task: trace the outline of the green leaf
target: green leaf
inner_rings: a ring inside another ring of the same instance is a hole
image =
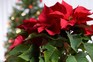
[[[24,40],[28,40],[36,37],[44,36],[46,34],[39,34],[37,35],[36,33],[32,33]]]
[[[70,41],[70,42],[72,49],[76,51],[77,53],[78,48],[81,43],[82,39],[81,40],[81,36],[76,34],[72,35],[67,32],[67,35]]]
[[[86,59],[86,54],[82,52],[80,52],[75,56],[77,61],[78,62],[88,62],[87,57]]]
[[[35,35],[37,34],[33,33],[31,34],[24,40],[28,40],[37,36]]]
[[[41,57],[39,57],[39,62],[44,62],[43,58]]]
[[[35,62],[35,60],[33,56],[30,61],[31,62]]]
[[[18,57],[17,60],[14,61],[18,62],[28,62]]]
[[[28,50],[30,46],[28,45],[21,44],[21,45],[16,46],[16,47],[8,53],[11,55],[15,55],[21,53],[22,53],[27,50]]]
[[[49,44],[48,43],[45,47],[45,49],[47,49],[45,52],[44,50],[44,54],[45,62],[58,62],[58,60],[60,56],[60,54],[57,48]]]
[[[68,59],[67,57],[66,62],[77,62],[76,58],[75,57],[70,55],[69,57],[68,55]]]
[[[32,44],[28,50],[23,53],[24,54],[19,55],[19,57],[27,61],[33,62],[37,62],[38,61],[39,51],[39,47],[33,44]]]
[[[91,39],[87,36],[83,36],[82,39],[82,40],[86,40],[87,41]]]
[[[56,47],[62,47],[63,45],[63,44],[62,40],[48,40],[50,44]]]
[[[93,62],[93,44],[91,43],[85,43],[84,46],[85,48],[92,60]]]
[[[19,57],[27,61],[30,61],[30,57],[32,45],[29,49],[22,54],[17,57]]]
[[[5,60],[8,62],[16,62],[17,58],[17,56],[9,56],[8,59]]]
[[[5,60],[8,62],[28,62],[16,56],[12,55],[13,56],[7,57],[9,58]]]

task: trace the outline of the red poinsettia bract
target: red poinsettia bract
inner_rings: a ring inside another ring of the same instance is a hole
[[[23,43],[23,40],[26,38],[24,36],[20,35],[18,35],[16,39],[15,39],[13,43],[9,48],[10,49],[12,49],[17,46]]]
[[[33,32],[37,32],[37,27],[36,23],[37,25],[37,20],[33,18],[28,19],[30,20],[25,20],[24,19],[23,24],[19,25],[18,28],[23,29],[29,33],[29,34]]]
[[[93,20],[93,18],[87,17],[93,13],[88,12],[90,11],[89,10],[81,6],[76,7],[78,8],[73,9],[72,6],[63,1],[62,4],[58,3],[57,2],[54,6],[50,7],[47,7],[45,4],[44,8],[39,17],[40,27],[39,26],[38,31],[39,33],[45,30],[49,33],[48,34],[52,35],[59,34],[61,29],[63,30],[64,29],[68,29],[69,26],[73,26],[77,24],[78,25],[86,24],[87,21],[92,20]]]
[[[86,28],[84,28],[85,34],[85,35],[89,36],[87,35],[93,35],[93,25],[90,26]]]
[[[75,18],[76,22],[76,24],[86,24],[87,21],[92,20],[93,20],[93,18],[87,17],[92,14],[89,10],[81,6],[78,6],[78,7],[74,9],[74,13],[73,17]]]
[[[79,6],[74,9],[73,10],[72,6],[63,1],[62,3],[57,3],[53,6],[49,7],[48,8],[45,4],[43,10],[40,15],[39,14],[38,20],[37,20],[33,18],[27,19],[29,20],[25,20],[24,19],[23,24],[19,25],[18,28],[23,29],[27,32],[29,33],[27,34],[36,33],[43,33],[41,32],[46,33],[46,31],[49,35],[53,36],[57,34],[59,34],[63,31],[62,30],[64,31],[72,29],[74,26],[74,28],[76,27],[81,30],[82,28],[82,32],[83,31],[85,35],[92,35],[93,33],[93,25],[91,26],[89,26],[85,23],[88,21],[93,20],[93,18],[92,18],[88,16],[93,14],[90,12],[91,11],[82,6]],[[18,45],[22,43],[24,39],[23,36],[19,35],[19,37],[18,35],[14,42],[10,47],[10,49],[11,49]],[[42,42],[38,41],[39,42],[36,42],[38,39],[39,38],[34,38],[33,40],[36,45],[40,46]],[[72,30],[75,31],[77,30]],[[37,43],[40,42],[39,44]],[[82,33],[81,31],[80,33]],[[34,40],[36,39],[36,41]]]
[[[83,25],[81,24],[87,25],[86,22],[90,20],[93,20],[93,18],[89,17],[88,16],[92,14],[89,10],[84,7],[80,6],[79,6],[74,9],[73,10],[72,6],[63,1],[62,3],[58,3],[58,2],[53,6],[49,7],[48,8],[45,4],[43,10],[40,15],[39,14],[38,20],[33,19],[35,18],[31,18],[28,20],[24,20],[23,24],[19,26],[18,27],[22,29],[23,29],[29,33],[36,32],[40,33],[44,31],[46,31],[48,34],[54,36],[52,35],[60,34],[60,31],[63,30],[69,30],[69,27],[74,27],[75,25],[79,26],[77,25]],[[82,28],[85,29],[85,27]]]

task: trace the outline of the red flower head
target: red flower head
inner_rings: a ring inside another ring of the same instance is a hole
[[[41,31],[45,30],[49,33],[48,34],[52,35],[59,34],[61,29],[66,28],[67,28],[68,25],[74,25],[74,22],[72,21],[69,22],[68,20],[71,14],[72,14],[72,10],[74,10],[71,8],[73,7],[63,1],[63,3],[61,4],[57,2],[54,6],[50,7],[44,6],[44,8],[42,12],[39,17],[40,27],[38,28],[38,32],[43,32]]]
[[[29,34],[33,32],[37,32],[37,20],[33,19],[35,18],[30,18],[29,20],[25,20],[24,19],[23,24],[19,25],[18,28],[23,29],[29,33]]]
[[[16,39],[15,39],[13,43],[9,48],[10,49],[12,49],[17,46],[23,43],[23,40],[26,38],[24,36],[20,35],[18,35]]]
[[[90,26],[86,28],[83,29],[85,29],[84,32],[85,30],[85,35],[93,35],[93,25]]]
[[[51,13],[51,14],[56,16],[59,15],[61,15],[57,17],[62,17],[60,19],[60,23],[61,29],[67,29],[68,27],[67,28],[68,25],[72,26],[76,23],[75,22],[72,18],[73,10],[72,6],[63,1],[62,4],[58,3],[55,5],[51,7],[54,12],[55,13]]]
[[[60,30],[60,23],[58,18],[51,17],[49,14],[52,12],[51,8],[50,8],[46,6],[44,6],[44,8],[42,12],[39,17],[39,22],[40,26],[38,27],[38,31],[39,33],[45,30],[46,31],[47,31],[49,35],[52,35],[59,34]]]
[[[75,8],[73,17],[75,18],[77,22],[75,23],[80,24],[86,24],[87,21],[92,20],[93,20],[93,18],[89,17],[87,17],[93,13],[89,12],[91,10],[86,9],[85,7],[79,6],[76,8]]]

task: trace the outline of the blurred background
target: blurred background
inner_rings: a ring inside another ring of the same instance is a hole
[[[11,16],[12,8],[15,4],[16,0],[0,0],[0,62],[4,62],[2,61],[5,60],[4,55],[5,51],[4,46],[4,42],[8,39],[6,38],[8,25],[9,18],[10,14]]]
[[[8,29],[10,25],[9,23],[10,19],[9,18],[11,15],[13,11],[13,7],[17,7],[15,3],[17,3],[21,0],[0,0],[0,62],[3,62],[5,59],[4,55],[6,50],[4,46],[6,44],[4,44],[7,40],[7,36],[6,38],[8,30]],[[70,4],[74,7],[79,6],[77,5],[81,6],[80,5],[85,7],[89,9],[93,12],[93,0],[65,0],[66,2]],[[48,6],[52,6],[53,5],[57,2],[62,2],[62,0],[42,0],[42,1],[39,6],[42,7],[43,7],[44,3]],[[93,21],[89,22],[87,23],[89,24],[93,24]],[[93,16],[93,15],[91,16],[92,18]],[[31,7],[31,6],[30,5],[30,7]],[[90,60],[90,62],[91,62],[91,61]]]

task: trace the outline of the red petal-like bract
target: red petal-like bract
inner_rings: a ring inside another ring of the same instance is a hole
[[[10,49],[12,49],[17,46],[23,43],[24,38],[25,40],[24,36],[20,35],[18,35],[16,39],[15,39],[13,43],[9,48]]]
[[[61,33],[60,32],[60,30],[67,29],[68,29],[68,27],[76,25],[80,25],[85,24],[86,26],[86,22],[90,20],[93,20],[93,18],[89,17],[87,17],[93,13],[88,12],[90,11],[84,7],[80,6],[76,7],[78,8],[73,9],[72,6],[63,1],[62,4],[57,2],[54,6],[48,7],[45,5],[44,4],[44,8],[39,17],[39,20],[40,24],[39,22],[38,32],[40,33],[44,31],[45,30],[49,35],[53,35]]]
[[[29,20],[25,20],[24,19],[23,24],[19,25],[18,28],[23,29],[29,33],[36,32],[37,32],[37,20],[33,19],[35,18],[30,18]]]
[[[19,25],[18,28],[23,29],[27,32],[29,33],[27,34],[35,33],[39,34],[42,33],[46,33],[50,35],[51,36],[57,35],[57,34],[65,38],[65,37],[67,38],[66,32],[64,31],[73,31],[72,35],[73,34],[79,34],[84,33],[82,34],[89,36],[87,35],[92,35],[93,33],[93,24],[92,26],[88,26],[86,22],[92,20],[93,20],[93,18],[92,18],[88,16],[93,14],[93,13],[89,12],[91,11],[82,6],[79,6],[74,9],[73,10],[72,6],[67,3],[63,1],[62,3],[58,3],[58,2],[53,6],[49,7],[48,8],[45,4],[44,7],[41,13],[37,19],[37,21],[35,18],[31,18],[27,20],[25,20],[24,19],[23,24]],[[24,37],[22,35],[18,35],[16,39],[15,39],[13,43],[10,47],[10,49],[12,49],[18,45],[23,43]],[[42,44],[42,42],[44,38],[42,40],[42,37],[36,37],[32,39],[31,38],[32,43],[38,46],[41,46]],[[80,31],[77,30],[81,29],[80,30]]]
[[[89,17],[87,17],[93,13],[88,12],[90,11],[84,7],[80,6],[78,6],[78,7],[74,9],[74,15],[73,16],[76,20],[76,24],[86,24],[87,21],[92,20],[93,20],[93,18]]]
[[[92,24],[89,28],[85,28],[85,35],[89,36],[87,35],[93,35],[93,26]]]
[[[30,34],[34,32],[39,32],[37,33],[45,32],[45,30],[48,34],[53,36],[57,34],[60,34],[60,31],[63,30],[68,30],[71,28],[69,27],[74,27],[75,25],[79,26],[77,25],[83,25],[81,24],[87,25],[86,22],[92,20],[93,20],[93,18],[92,18],[88,16],[92,14],[89,10],[82,6],[79,6],[74,9],[73,9],[71,5],[70,5],[64,1],[62,3],[58,3],[58,2],[53,6],[49,7],[48,8],[45,4],[44,7],[41,13],[38,18],[38,20],[34,19],[35,18],[31,18],[28,20],[24,20],[23,25],[22,23],[19,27],[18,25],[18,28],[23,29],[29,33]],[[84,26],[83,29],[85,29]]]

